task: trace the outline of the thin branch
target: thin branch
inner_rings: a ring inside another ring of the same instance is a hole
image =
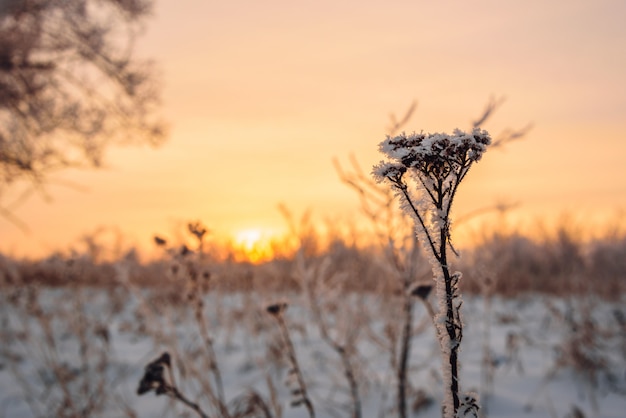
[[[175,386],[171,386],[169,389],[170,396],[180,401],[192,409],[202,418],[209,418],[209,416],[201,409],[199,405],[191,401],[182,394]]]
[[[27,225],[16,216],[11,210],[1,207],[0,208],[0,216],[4,217],[8,221],[22,231],[23,233],[28,234],[31,232]]]
[[[529,123],[524,127],[518,130],[508,129],[501,133],[493,142],[490,146],[493,148],[502,146],[509,143],[523,138],[533,128],[533,124]]]
[[[417,103],[415,99],[411,104],[408,109],[404,115],[400,120],[396,120],[395,114],[390,114],[391,125],[388,130],[390,136],[393,136],[403,126],[408,122],[417,108]]]
[[[492,95],[489,100],[483,112],[480,117],[476,120],[472,122],[472,126],[475,128],[479,127],[485,123],[487,119],[489,119],[494,112],[505,102],[506,98],[507,97],[503,96],[497,99]]]

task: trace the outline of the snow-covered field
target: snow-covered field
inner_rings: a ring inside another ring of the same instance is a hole
[[[201,387],[212,380],[207,351],[190,303],[175,292],[117,289],[116,290],[78,289],[23,289],[3,291],[1,304],[0,395],[0,418],[53,416],[154,417],[196,416],[192,410],[152,392],[139,396],[136,392],[146,364],[166,351],[172,355],[175,378],[179,390],[213,416],[217,416]],[[607,302],[590,297],[560,299],[537,295],[527,295],[511,300],[464,297],[463,312],[465,324],[461,360],[461,389],[478,393],[484,417],[626,417],[626,309],[622,302]],[[300,294],[211,294],[204,298],[204,308],[227,403],[252,390],[262,395],[275,416],[308,417],[305,407],[290,407],[292,399],[286,383],[288,369],[276,319],[265,311],[269,303],[284,302],[290,304],[284,316],[317,417],[351,417],[351,403],[340,357],[322,337],[308,300]],[[350,294],[339,297],[339,303],[322,305],[321,314],[333,340],[354,343],[349,355],[355,371],[364,417],[396,416],[396,366],[398,349],[398,301],[373,295]],[[439,355],[432,324],[422,304],[415,301],[414,336],[411,343],[409,404],[411,416],[440,417],[441,384]]]

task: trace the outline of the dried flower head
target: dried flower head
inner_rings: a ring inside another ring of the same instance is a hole
[[[171,362],[170,355],[165,351],[159,358],[146,365],[144,374],[139,384],[137,391],[137,395],[142,395],[154,389],[156,394],[159,395],[167,393],[168,385],[164,375],[165,367],[171,367]]]
[[[163,237],[157,236],[155,235],[153,238],[156,245],[159,246],[165,246],[167,243],[166,239],[162,238]]]
[[[430,294],[433,288],[432,284],[421,284],[414,287],[411,292],[411,295],[426,300]]]
[[[269,305],[266,309],[269,314],[273,315],[279,315],[287,309],[288,305],[288,304],[283,302],[281,303],[277,303]]]
[[[199,240],[201,241],[203,239],[204,235],[208,233],[210,231],[199,221],[195,221],[197,222],[192,222],[188,223],[187,228],[188,226],[188,231],[193,235]]]
[[[191,254],[193,254],[193,251],[189,249],[186,245],[183,244],[180,248],[180,256],[185,257]]]
[[[413,169],[432,179],[444,180],[452,173],[459,175],[462,170],[481,158],[487,147],[491,142],[489,134],[485,131],[475,128],[470,134],[456,129],[452,135],[441,133],[430,134],[416,133],[408,135],[404,133],[394,137],[388,136],[379,146],[379,150],[388,157],[391,161],[381,163],[374,167],[373,175],[380,181],[385,179],[398,180],[408,169]]]

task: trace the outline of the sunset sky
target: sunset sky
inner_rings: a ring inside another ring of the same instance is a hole
[[[81,236],[102,227],[119,229],[126,243],[150,250],[153,233],[171,237],[184,221],[201,220],[218,235],[234,236],[253,229],[267,235],[282,233],[287,226],[276,205],[282,203],[298,216],[310,208],[315,219],[353,219],[359,208],[357,195],[340,182],[331,160],[338,158],[346,167],[352,154],[367,171],[382,158],[376,146],[384,138],[391,113],[402,115],[414,99],[419,104],[405,131],[450,132],[455,128],[468,129],[492,95],[507,100],[485,127],[494,137],[504,129],[534,124],[526,139],[489,152],[470,172],[455,205],[457,216],[503,200],[521,204],[511,215],[520,219],[556,219],[566,212],[580,220],[599,222],[615,218],[626,205],[626,1],[563,1],[336,1],[247,1],[157,0],[155,13],[138,45],[138,54],[158,62],[163,88],[163,116],[170,124],[169,140],[163,146],[111,149],[107,156],[107,168],[97,171],[59,172],[48,187],[51,202],[35,195],[15,210],[31,232],[25,233],[5,219],[0,219],[0,252],[18,256],[40,256],[70,247]]]

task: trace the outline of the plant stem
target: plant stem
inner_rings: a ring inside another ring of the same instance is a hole
[[[305,383],[299,366],[298,364],[294,346],[290,338],[288,330],[282,314],[279,314],[275,316],[279,325],[280,330],[287,348],[288,356],[294,372],[301,392],[302,400],[309,413],[309,418],[315,418],[315,414],[313,406],[308,396]]]
[[[456,296],[456,292],[455,285],[447,264],[447,238],[448,234],[447,221],[440,227],[440,256],[439,260],[444,279],[445,287],[446,325],[445,326],[449,339],[448,348],[443,351],[448,353],[448,358],[444,360],[444,368],[446,368],[445,362],[448,362],[450,374],[450,381],[443,383],[448,385],[449,389],[449,394],[452,398],[453,410],[451,414],[444,410],[444,414],[449,417],[455,417],[459,406],[458,365],[458,350],[460,345],[459,324],[458,312],[456,311],[453,303]]]
[[[411,283],[407,274],[405,278],[404,305],[404,325],[401,337],[401,349],[397,373],[398,377],[398,398],[399,418],[407,418],[406,396],[407,389],[407,370],[412,337],[412,326],[413,302],[408,289]]]
[[[202,418],[210,418],[199,406],[199,405],[193,402],[188,399],[175,387],[170,387],[169,389],[172,397],[180,401],[192,409]]]
[[[331,337],[324,319],[320,308],[317,294],[313,284],[309,284],[308,289],[308,294],[310,301],[312,311],[315,321],[318,325],[322,339],[334,349],[338,354],[341,360],[344,369],[344,373],[349,387],[352,404],[352,418],[361,418],[362,412],[358,383],[354,372],[354,368],[350,359],[350,354],[354,348],[354,344],[349,336],[347,339],[349,342],[341,343]]]

